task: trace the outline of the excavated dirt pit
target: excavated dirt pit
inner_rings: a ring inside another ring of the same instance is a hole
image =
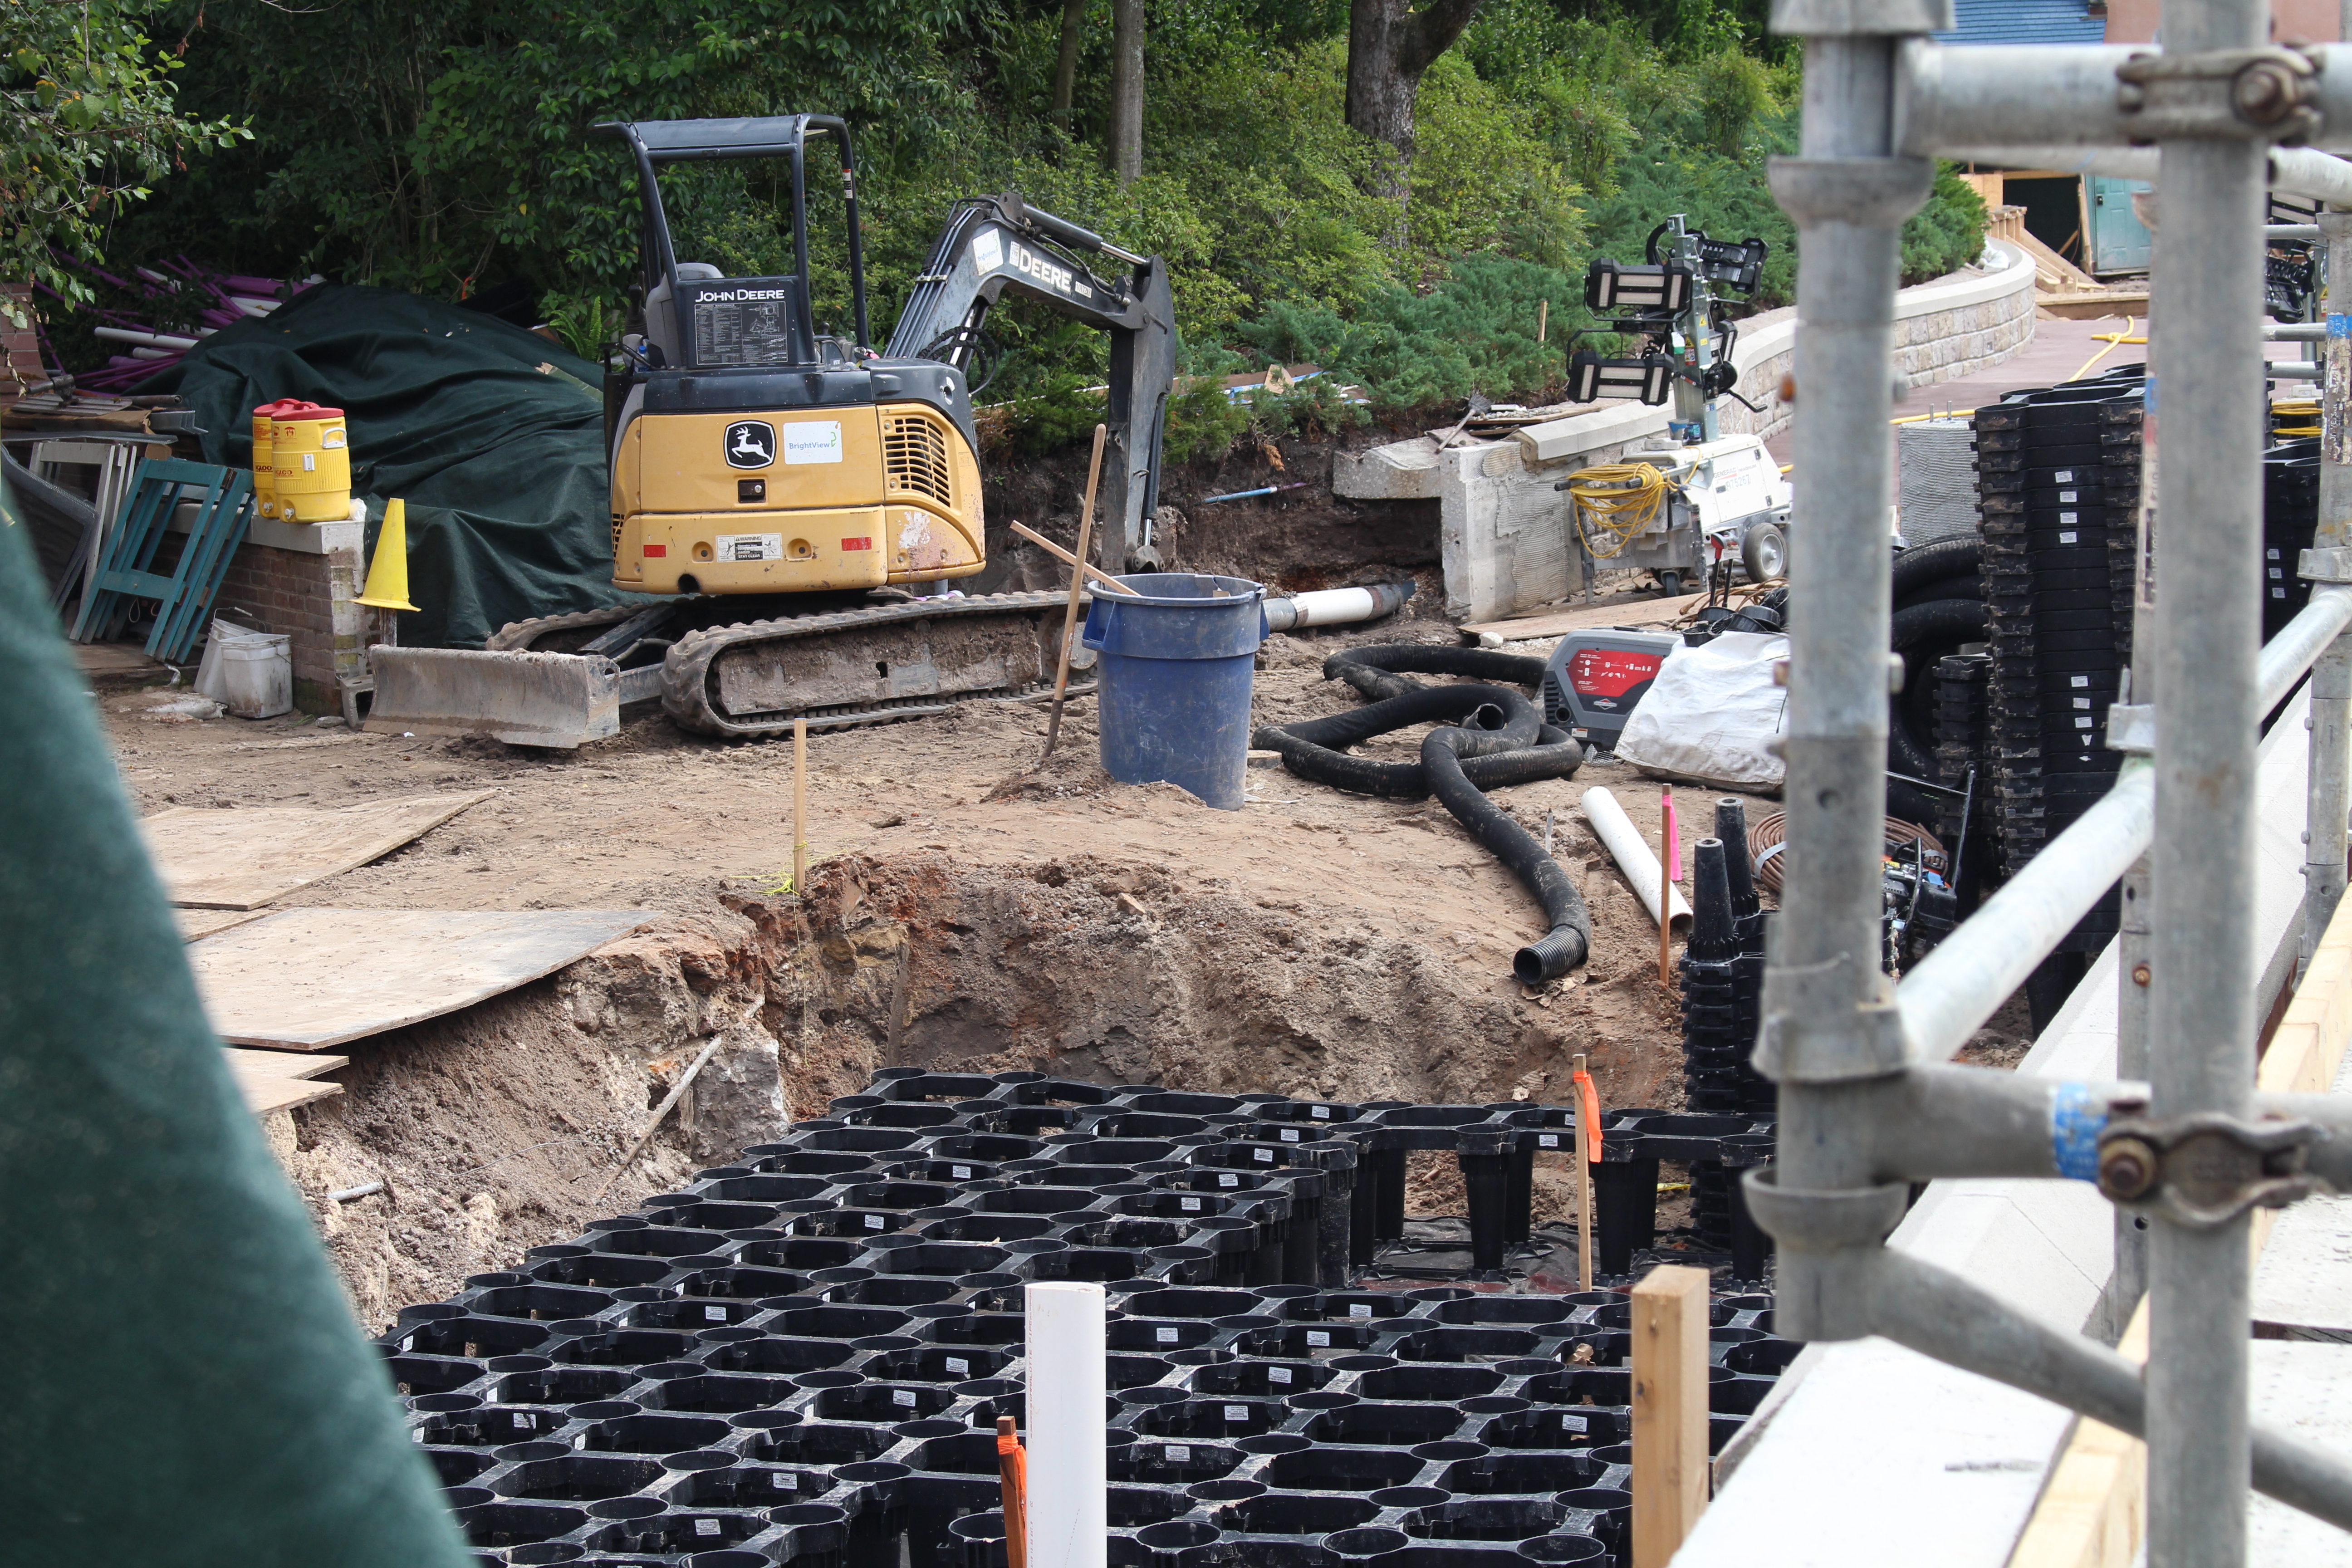
[[[499,793],[399,851],[283,901],[363,911],[372,909],[645,908],[657,919],[562,973],[465,1012],[348,1046],[343,1094],[270,1119],[280,1156],[314,1209],[362,1321],[371,1325],[685,1179],[863,1086],[878,1067],[1037,1071],[1099,1082],[1430,1102],[1568,1101],[1571,1054],[1588,1053],[1605,1106],[1676,1106],[1681,1096],[1677,1007],[1658,984],[1655,928],[1575,809],[1585,788],[1605,784],[1654,831],[1657,785],[1611,762],[1495,796],[1536,833],[1553,819],[1559,858],[1591,905],[1592,961],[1538,994],[1510,978],[1510,953],[1539,931],[1534,900],[1436,805],[1341,795],[1254,759],[1246,809],[1214,812],[1172,785],[1119,786],[1099,771],[1092,700],[1072,703],[1055,759],[1036,770],[1046,713],[994,703],[918,721],[810,738],[811,871],[804,899],[791,892],[791,746],[714,743],[679,734],[657,711],[632,710],[622,735],[566,755],[463,741],[353,735],[299,720],[157,724],[131,714],[135,689],[101,688],[124,779],[141,807],[354,801],[431,790],[488,786]],[[1352,708],[1354,693],[1319,678],[1321,658],[1349,643],[1455,640],[1448,626],[1412,620],[1273,642],[1257,685],[1259,723]],[[615,1175],[652,1110],[714,1037],[719,1048],[649,1146]],[[1416,1163],[1412,1213],[1463,1213],[1451,1161]],[[1566,1214],[1566,1172],[1538,1172],[1537,1219]],[[1411,732],[1375,742],[1370,755],[1413,755]],[[384,1192],[341,1204],[326,1194],[377,1180]]]

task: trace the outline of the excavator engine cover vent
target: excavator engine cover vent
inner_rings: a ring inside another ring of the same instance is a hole
[[[883,442],[887,485],[894,495],[919,495],[945,508],[954,507],[946,437],[938,425],[919,416],[885,417]]]

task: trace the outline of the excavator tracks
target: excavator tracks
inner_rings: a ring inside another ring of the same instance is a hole
[[[1050,699],[1067,592],[1037,592],[913,600],[746,622],[684,632],[670,647],[661,668],[661,700],[671,720],[690,732],[736,739],[761,739],[790,732],[795,719],[805,719],[812,729],[881,723],[940,713],[962,703],[984,700],[1033,701]],[[1082,681],[1074,662],[1070,692],[1092,691],[1091,675]],[[1091,659],[1081,646],[1073,658]]]

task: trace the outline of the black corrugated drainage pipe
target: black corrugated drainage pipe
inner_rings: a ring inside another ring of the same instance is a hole
[[[1564,731],[1544,723],[1532,700],[1511,686],[1484,683],[1426,688],[1398,672],[1462,675],[1537,685],[1543,677],[1544,660],[1481,649],[1396,646],[1349,649],[1325,661],[1326,679],[1341,679],[1375,701],[1366,708],[1328,718],[1259,729],[1252,740],[1255,748],[1278,752],[1290,771],[1301,777],[1351,792],[1413,800],[1433,795],[1508,868],[1541,903],[1550,930],[1516,953],[1513,971],[1524,985],[1540,985],[1583,963],[1589,953],[1591,924],[1582,899],[1560,867],[1535,838],[1486,797],[1485,788],[1572,775],[1584,761],[1584,748]],[[1423,739],[1419,763],[1382,763],[1347,754],[1347,748],[1384,733],[1430,722],[1442,723]]]

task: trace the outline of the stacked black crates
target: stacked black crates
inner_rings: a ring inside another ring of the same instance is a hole
[[[1727,797],[1717,804],[1717,835],[1694,845],[1694,923],[1680,964],[1687,1105],[1694,1113],[1767,1117],[1777,1114],[1777,1092],[1772,1083],[1755,1071],[1750,1060],[1760,1026],[1765,918],[1757,897],[1748,852],[1744,805]],[[1741,1252],[1736,1243],[1744,1221],[1735,1211],[1738,1166],[1718,1159],[1692,1161],[1692,1231],[1702,1247]]]
[[[2136,384],[2104,379],[2017,395],[1976,412],[1979,480],[1984,516],[1984,577],[1990,625],[1989,746],[2002,873],[2011,876],[2111,787],[2120,757],[2105,748],[2106,709],[2117,700],[2128,662],[2131,631],[2131,542],[2136,533],[2141,472],[2142,402]],[[2059,947],[2062,952],[2095,952],[2116,930],[2117,908],[2112,891]]]
[[[1987,808],[1992,796],[1989,698],[1992,657],[1982,652],[1948,655],[1936,663],[1936,759],[1940,780],[1958,794],[1938,795],[1937,831],[1948,854],[1959,858],[1972,842],[1980,844],[1994,815]],[[1977,884],[1976,868],[1981,857],[1971,855],[1969,867],[1953,866],[1955,883]]]
[[[2267,642],[2309,603],[2310,584],[2297,575],[2301,553],[2313,546],[2318,509],[2319,441],[2299,438],[2273,447],[2264,459],[2264,555],[2263,636]]]

